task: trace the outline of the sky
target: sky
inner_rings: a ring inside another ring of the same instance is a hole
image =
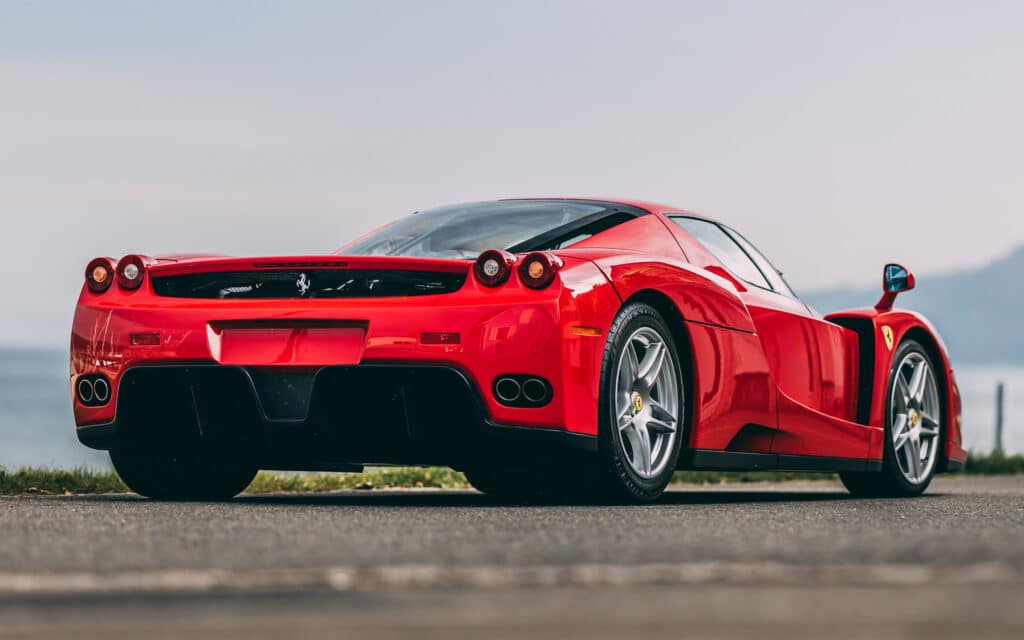
[[[0,253],[7,262],[0,344],[65,344],[85,264],[94,256],[196,252],[259,255],[325,253],[376,225],[439,204],[519,196],[617,196],[659,201],[712,215],[741,230],[777,264],[798,292],[876,283],[885,261],[900,260],[921,275],[982,264],[1023,243],[1024,3],[989,1],[557,2],[444,2],[38,2],[2,0],[0,12]]]

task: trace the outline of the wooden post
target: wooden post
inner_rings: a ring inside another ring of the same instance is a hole
[[[996,389],[996,414],[995,433],[994,454],[998,456],[1002,455],[1004,451],[1003,446],[1004,405],[1004,384],[998,381]]]

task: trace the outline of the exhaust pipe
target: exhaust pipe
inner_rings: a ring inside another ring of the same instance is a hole
[[[93,392],[95,400],[99,403],[105,403],[109,400],[110,394],[110,388],[109,383],[102,377],[96,379],[93,383]]]
[[[92,380],[88,378],[81,378],[78,382],[77,389],[79,400],[84,404],[89,404],[95,399],[95,389]]]
[[[104,376],[100,374],[91,374],[80,377],[75,386],[75,390],[78,401],[85,406],[94,407],[103,406],[110,400],[112,393],[111,385],[108,379]]]
[[[548,387],[545,382],[537,378],[530,378],[522,383],[522,394],[525,399],[533,403],[541,403],[548,397]]]
[[[519,374],[506,374],[495,378],[493,385],[493,395],[502,405],[526,408],[539,408],[549,403],[552,397],[552,388],[549,382],[542,377]]]
[[[518,401],[522,392],[522,387],[518,380],[510,377],[501,377],[495,382],[494,391],[498,399],[507,404],[511,404]]]

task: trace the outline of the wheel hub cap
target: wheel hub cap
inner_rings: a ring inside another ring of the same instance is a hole
[[[668,345],[658,331],[650,327],[642,327],[633,332],[620,354],[612,390],[613,404],[613,424],[629,465],[635,474],[646,479],[653,478],[663,472],[673,451],[682,412],[681,397],[675,361],[668,351]]]
[[[900,362],[897,368],[890,399],[891,412],[890,419],[893,447],[900,472],[910,483],[919,484],[929,477],[934,467],[940,442],[940,404],[936,379],[929,363],[920,353],[909,353]]]

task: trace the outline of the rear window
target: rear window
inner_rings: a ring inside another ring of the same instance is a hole
[[[341,255],[432,257],[441,258],[474,259],[485,250],[498,248],[520,252],[564,247],[639,214],[611,203],[551,200],[509,200],[453,205],[417,212],[338,250]]]

